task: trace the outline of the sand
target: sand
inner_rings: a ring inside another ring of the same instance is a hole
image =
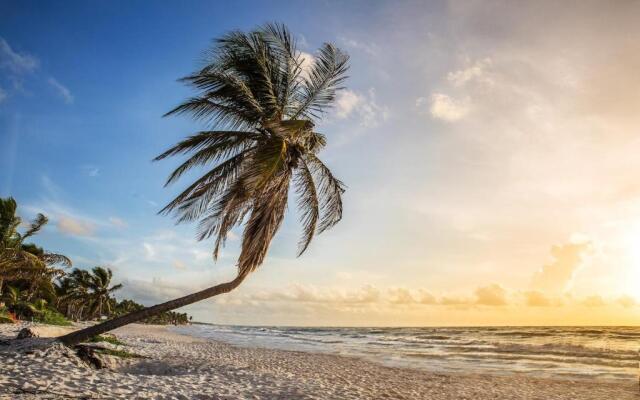
[[[132,325],[113,332],[127,344],[127,350],[149,358],[124,361],[114,370],[94,370],[83,364],[61,345],[29,353],[0,345],[0,399],[63,399],[70,398],[139,399],[431,399],[467,399],[471,400],[498,399],[568,399],[608,399],[613,400],[640,399],[637,382],[615,382],[580,380],[541,379],[522,375],[501,376],[473,374],[439,374],[417,370],[386,367],[360,359],[321,354],[254,348],[241,348],[222,343],[177,334],[162,326]],[[0,325],[0,339],[14,337],[21,325]]]

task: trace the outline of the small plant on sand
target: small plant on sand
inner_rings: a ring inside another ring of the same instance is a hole
[[[101,354],[119,357],[122,358],[146,358],[144,356],[126,351],[125,350],[103,349],[98,349],[97,348],[96,353]]]
[[[125,346],[127,345],[123,342],[119,340],[114,336],[106,335],[98,335],[89,339],[87,342],[94,343],[104,342],[109,343],[114,345]]]

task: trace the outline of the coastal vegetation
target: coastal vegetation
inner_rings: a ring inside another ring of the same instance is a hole
[[[160,212],[172,215],[180,222],[198,222],[198,240],[213,238],[215,260],[233,227],[243,227],[236,277],[232,280],[186,296],[147,308],[140,309],[94,326],[59,337],[64,344],[72,345],[96,335],[176,309],[232,290],[242,283],[246,277],[263,263],[272,240],[282,224],[289,200],[290,190],[297,194],[298,213],[304,230],[297,255],[304,253],[315,235],[329,229],[340,221],[342,216],[342,197],[345,187],[317,156],[327,143],[327,136],[316,131],[317,122],[332,105],[338,90],[342,89],[348,67],[348,56],[332,44],[325,43],[309,61],[297,48],[295,38],[284,25],[268,24],[248,32],[233,31],[217,39],[208,53],[205,66],[181,80],[197,92],[194,96],[171,110],[165,115],[187,115],[205,124],[205,129],[186,138],[156,157],[156,161],[183,154],[189,157],[167,178],[166,185],[174,184],[186,173],[196,168],[207,168],[206,172],[192,183],[165,207]]]
[[[17,213],[17,202],[12,198],[0,199],[0,323],[9,323],[24,320],[39,322],[54,325],[71,325],[71,321],[88,321],[112,318],[145,308],[141,304],[125,299],[118,301],[112,296],[124,285],[111,283],[113,275],[111,269],[98,266],[88,270],[76,268],[69,270],[73,262],[64,255],[49,252],[29,241],[48,223],[47,217],[40,213],[28,225],[22,234],[19,229],[24,223]],[[164,324],[184,324],[190,322],[186,313],[166,312],[141,321],[145,323]]]

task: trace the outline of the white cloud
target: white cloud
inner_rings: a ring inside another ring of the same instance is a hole
[[[480,81],[486,83],[492,83],[491,79],[486,76],[486,70],[491,64],[491,58],[485,58],[485,59],[476,61],[474,64],[466,68],[450,72],[447,75],[447,80],[455,87],[459,87],[473,81]]]
[[[38,67],[39,62],[35,57],[26,53],[21,53],[14,51],[6,40],[0,37],[0,66],[6,67],[14,73],[21,73],[33,71]]]
[[[187,264],[180,260],[174,260],[173,264],[172,264],[175,269],[180,270],[186,270],[187,268]]]
[[[336,113],[339,118],[347,118],[355,109],[358,104],[362,101],[362,97],[351,90],[346,89],[339,92],[336,99]]]
[[[68,88],[59,82],[55,79],[51,77],[48,80],[48,82],[58,93],[62,98],[66,104],[72,104],[74,101],[74,97]]]
[[[143,244],[143,248],[145,253],[145,257],[147,260],[151,260],[155,258],[156,254],[157,253],[155,248],[152,244],[145,242]]]
[[[469,113],[471,108],[470,103],[470,98],[468,97],[458,100],[453,98],[448,95],[441,93],[435,93],[431,95],[430,112],[433,118],[443,120],[449,122],[455,122],[465,117]],[[417,105],[422,105],[424,102],[424,98],[418,98],[416,102]]]
[[[502,306],[507,304],[506,295],[506,290],[499,285],[493,284],[488,286],[479,288],[475,290],[476,299],[476,303],[480,305],[497,306]]]
[[[58,220],[57,225],[58,230],[62,233],[79,236],[91,236],[95,230],[95,226],[93,223],[67,215],[60,215],[57,220]]]
[[[552,301],[546,296],[542,293],[538,291],[529,291],[524,293],[525,297],[526,305],[532,307],[547,307],[552,305]]]
[[[374,43],[365,43],[358,41],[354,39],[342,37],[340,40],[345,46],[362,51],[372,56],[376,56],[378,53],[378,46]]]
[[[96,166],[92,165],[85,165],[81,167],[83,172],[88,176],[91,177],[95,177],[99,175],[100,173],[100,168]]]
[[[413,295],[409,289],[403,288],[395,288],[389,290],[390,298],[390,302],[396,304],[412,304],[417,302],[416,298]]]
[[[593,295],[586,298],[582,301],[582,304],[587,307],[601,307],[606,305],[605,301],[603,300],[601,296],[597,295]]]
[[[617,303],[624,307],[624,308],[628,308],[636,306],[638,304],[636,300],[632,297],[627,295],[624,295],[617,299]]]
[[[558,293],[567,290],[570,286],[576,272],[581,266],[583,262],[583,257],[592,250],[592,246],[590,242],[583,242],[579,243],[570,243],[563,245],[551,247],[551,253],[554,259],[552,263],[545,265],[534,274],[532,282],[533,288],[550,293]]]
[[[376,94],[375,89],[370,88],[367,94],[360,93],[347,89],[338,92],[336,99],[336,116],[340,119],[346,119],[354,115],[358,117],[360,125],[367,128],[375,127],[381,122],[387,120],[389,116],[388,107],[379,105],[376,100]]]
[[[313,66],[315,61],[315,57],[311,54],[304,52],[300,52],[299,57],[301,71],[300,76],[306,79],[309,75],[310,71]]]
[[[154,277],[152,281],[130,280],[123,280],[123,289],[116,293],[116,297],[121,298],[129,298],[148,306],[156,304],[174,298],[183,296],[194,291],[194,289],[187,286],[168,282]]]

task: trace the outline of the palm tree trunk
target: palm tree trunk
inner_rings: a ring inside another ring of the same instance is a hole
[[[237,276],[234,280],[179,298],[172,300],[118,317],[90,327],[67,334],[58,338],[63,343],[69,346],[77,344],[92,337],[135,322],[140,321],[159,314],[188,305],[217,295],[227,293],[236,288],[246,277],[249,273],[244,273]]]

